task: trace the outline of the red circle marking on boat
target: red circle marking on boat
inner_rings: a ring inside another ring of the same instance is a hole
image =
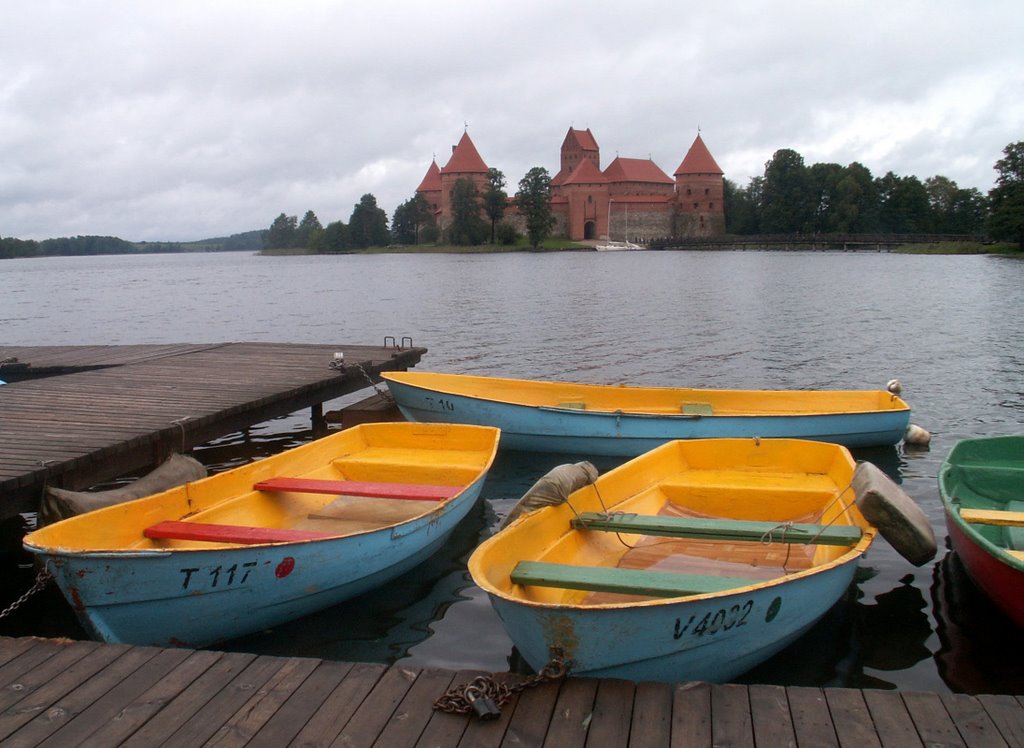
[[[295,564],[295,559],[292,557],[286,557],[276,566],[275,575],[279,578],[283,578],[289,575],[294,570]]]

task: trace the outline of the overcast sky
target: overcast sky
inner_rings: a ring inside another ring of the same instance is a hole
[[[948,176],[962,186],[990,190],[1003,146],[1024,139],[1024,4],[1017,0],[945,1],[670,2],[456,1],[142,0],[0,0],[0,235],[31,239],[94,234],[137,240],[185,241],[268,227],[275,216],[315,210],[322,223],[348,219],[361,194],[372,192],[390,217],[397,205],[412,196],[435,154],[442,167],[466,126],[486,163],[505,172],[511,190],[533,165],[557,173],[559,148],[569,126],[592,129],[606,165],[617,155],[651,159],[671,176],[699,131],[728,178],[744,186],[781,147],[797,150],[807,163],[860,161],[876,175]]]

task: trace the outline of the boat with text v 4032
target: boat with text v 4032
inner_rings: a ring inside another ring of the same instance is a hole
[[[361,425],[273,456],[157,494],[68,519],[29,533],[23,543],[49,570],[86,629],[99,640],[143,645],[199,647],[259,630],[317,611],[374,588],[409,570],[438,550],[475,503],[497,450],[499,431],[495,428],[438,424],[385,423]]]
[[[726,390],[594,385],[421,372],[389,372],[382,375],[406,419],[427,422],[454,422],[496,426],[502,429],[502,446],[511,449],[595,455],[636,456],[672,439],[747,437],[811,439],[836,443],[852,448],[897,444],[909,425],[910,408],[900,397],[888,391],[764,390]]]
[[[957,553],[973,581],[1020,626],[1024,627],[1024,436],[1005,436],[962,440],[954,446],[940,468],[939,487],[944,506],[948,531],[953,550]]]
[[[879,530],[916,564],[934,556],[935,539],[921,510],[870,462],[858,466],[842,446],[803,440],[714,439],[670,442],[572,491],[565,501],[524,513],[479,546],[468,561],[472,578],[487,594],[523,659],[538,671],[555,656],[567,661],[576,675],[674,682],[690,680],[726,681],[755,666],[794,641],[828,611],[850,587],[858,563]],[[880,517],[878,527],[867,517]]]

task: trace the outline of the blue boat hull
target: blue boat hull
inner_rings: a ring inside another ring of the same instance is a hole
[[[718,595],[707,599],[677,600],[625,606],[579,607],[526,603],[491,594],[491,602],[520,653],[531,666],[539,671],[556,652],[571,662],[572,675],[674,683],[686,681],[727,682],[779,652],[803,634],[837,602],[852,583],[857,566],[857,556],[848,561],[820,571],[728,595]]]
[[[270,627],[317,611],[369,591],[415,567],[438,550],[477,501],[484,481],[483,475],[456,497],[427,515],[381,530],[335,538],[282,544],[199,550],[63,553],[58,550],[37,552],[85,627],[95,638],[108,642],[167,647],[200,647]]]
[[[389,379],[388,386],[403,416],[410,421],[459,423],[500,427],[502,447],[512,450],[634,457],[674,439],[725,438],[797,438],[834,443],[853,448],[897,444],[902,438],[909,422],[910,410],[834,414],[734,416],[650,415],[616,412],[602,412],[520,405],[433,391]]]

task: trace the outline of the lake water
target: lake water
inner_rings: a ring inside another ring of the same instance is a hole
[[[250,341],[383,344],[385,336],[406,337],[429,349],[418,369],[559,380],[730,388],[883,388],[891,377],[901,379],[914,422],[933,433],[930,449],[899,447],[854,452],[889,472],[923,507],[941,541],[936,562],[915,569],[879,540],[862,561],[857,587],[824,621],[789,649],[741,680],[752,682],[966,692],[1024,692],[1024,660],[1019,631],[965,579],[957,559],[948,555],[935,474],[948,450],[962,437],[1019,433],[1024,427],[1024,262],[998,257],[754,251],[263,257],[239,253],[6,260],[0,263],[0,344],[24,345]],[[296,622],[225,644],[229,650],[499,671],[518,666],[509,641],[485,598],[465,574],[465,558],[534,480],[555,465],[589,456],[503,453],[484,487],[484,500],[442,553],[387,588]],[[197,453],[214,470],[310,439],[307,411],[217,441]],[[0,632],[81,635],[57,592],[33,601]],[[604,470],[617,463],[594,461]]]

